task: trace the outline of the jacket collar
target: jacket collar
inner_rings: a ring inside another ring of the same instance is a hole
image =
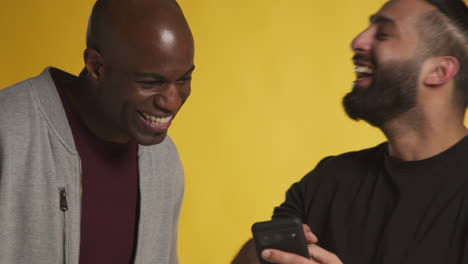
[[[59,95],[50,71],[54,67],[48,67],[39,75],[31,79],[33,90],[37,96],[39,106],[44,115],[47,122],[56,133],[67,149],[67,150],[76,155],[76,149],[72,133]]]
[[[72,133],[59,95],[54,81],[50,72],[52,69],[61,70],[53,67],[46,67],[41,74],[36,77],[29,80],[34,83],[33,87],[38,99],[39,106],[43,112],[48,123],[57,134],[60,139],[67,149],[69,151],[73,154],[77,153]],[[138,150],[138,155],[141,156],[145,152],[145,148],[139,145]]]

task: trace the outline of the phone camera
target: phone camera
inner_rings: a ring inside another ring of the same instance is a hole
[[[266,235],[262,237],[262,241],[264,242],[261,242],[267,244],[271,242],[271,240],[270,236]]]

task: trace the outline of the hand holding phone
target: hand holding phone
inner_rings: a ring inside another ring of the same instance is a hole
[[[252,231],[259,261],[263,264],[272,264],[266,261],[261,258],[261,252],[265,249],[269,248],[274,249],[278,249],[287,252],[293,253],[304,257],[310,260],[310,257],[301,221],[296,218],[284,218],[275,220],[255,223],[252,227]]]

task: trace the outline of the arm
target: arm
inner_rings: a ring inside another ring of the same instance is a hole
[[[320,173],[320,167],[323,167],[326,161],[332,157],[327,157],[320,162],[315,169],[308,174],[299,182],[292,185],[286,194],[286,199],[280,206],[275,208],[274,212],[273,219],[281,217],[297,217],[305,221],[307,212],[304,211],[307,205],[307,201],[314,195],[324,181],[323,180],[328,174],[324,173]],[[242,248],[231,264],[259,264],[257,257],[255,245],[253,240],[249,240]],[[311,257],[315,256],[320,259],[321,250],[333,254],[329,257],[335,256],[338,262],[317,262],[320,263],[324,263],[337,264],[341,262],[334,254],[323,249],[314,244],[317,243],[317,237],[313,234],[308,226],[304,225],[304,231],[307,242],[310,243],[308,247]],[[274,263],[302,263],[304,262],[279,262],[286,256],[292,258],[292,261],[307,261],[305,263],[318,263],[316,262],[310,262],[306,259],[299,256],[276,250],[266,250],[263,252],[270,252],[271,256],[263,258]],[[328,254],[326,254],[324,261],[328,261]]]
[[[254,241],[251,239],[245,243],[238,254],[234,259],[231,264],[259,264],[259,262],[257,258],[255,246]]]

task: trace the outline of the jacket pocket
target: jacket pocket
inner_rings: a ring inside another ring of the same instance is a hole
[[[67,259],[68,251],[68,234],[67,236],[68,230],[68,219],[67,215],[68,207],[67,195],[66,188],[64,187],[59,187],[60,203],[60,208],[62,220],[62,263],[64,264],[68,263]]]

